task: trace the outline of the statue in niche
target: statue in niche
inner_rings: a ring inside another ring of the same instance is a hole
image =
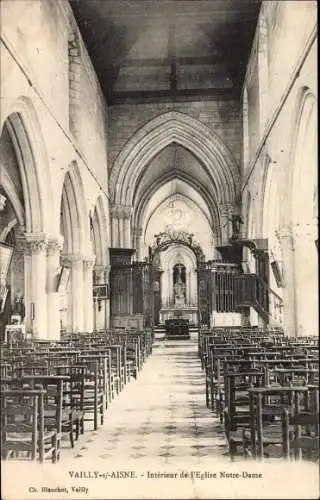
[[[185,282],[185,268],[186,267],[181,264],[177,264],[174,268],[174,283],[175,301],[175,305],[181,305],[185,304],[185,293],[186,289]]]

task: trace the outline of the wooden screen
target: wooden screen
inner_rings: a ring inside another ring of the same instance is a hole
[[[223,264],[216,264],[212,270],[212,310],[219,312],[235,312],[237,303],[236,294],[236,278],[239,274],[239,265],[225,263]]]
[[[210,314],[212,310],[212,289],[211,272],[211,268],[199,267],[198,270],[198,293],[199,315],[199,324],[210,325]]]

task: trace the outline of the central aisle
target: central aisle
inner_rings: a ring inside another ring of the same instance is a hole
[[[145,464],[147,459],[149,466],[156,462],[158,466],[172,464],[196,465],[203,461],[226,453],[227,449],[223,433],[218,421],[206,407],[205,400],[205,387],[204,376],[197,353],[197,340],[193,339],[188,341],[168,341],[156,343],[152,354],[143,367],[137,379],[130,382],[113,402],[106,413],[104,426],[95,432],[87,431],[74,450],[63,449],[60,461],[76,459],[78,466],[82,460],[103,459],[114,462],[134,462],[137,467],[139,462]]]

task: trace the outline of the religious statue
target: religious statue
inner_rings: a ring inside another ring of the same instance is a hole
[[[233,214],[231,219],[232,225],[232,239],[238,239],[240,234],[240,225],[243,224],[243,220],[241,216],[236,214]]]
[[[178,278],[175,284],[174,283],[175,299],[175,303],[179,302],[180,304],[185,302],[185,285],[182,280],[182,276],[181,272],[183,267],[180,263],[178,266],[177,264],[178,274]]]
[[[175,294],[177,298],[183,298],[184,296],[184,286],[182,282],[183,281],[178,281],[174,286]]]

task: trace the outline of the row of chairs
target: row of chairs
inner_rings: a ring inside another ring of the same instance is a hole
[[[199,353],[206,378],[206,404],[218,417],[224,428],[232,459],[240,448],[245,456],[259,458],[266,456],[280,456],[288,458],[317,458],[319,447],[319,350],[318,339],[314,337],[294,338],[284,336],[282,330],[250,328],[218,328],[200,331]]]
[[[23,459],[44,461],[49,458],[53,463],[59,460],[63,435],[67,435],[72,447],[85,430],[87,421],[93,423],[94,430],[104,423],[104,414],[114,399],[132,379],[136,379],[144,363],[152,351],[152,338],[151,331],[115,331],[111,330],[87,334],[69,334],[59,341],[53,342],[37,340],[20,342],[8,345],[2,345],[0,366],[1,374],[1,447],[2,459]]]

